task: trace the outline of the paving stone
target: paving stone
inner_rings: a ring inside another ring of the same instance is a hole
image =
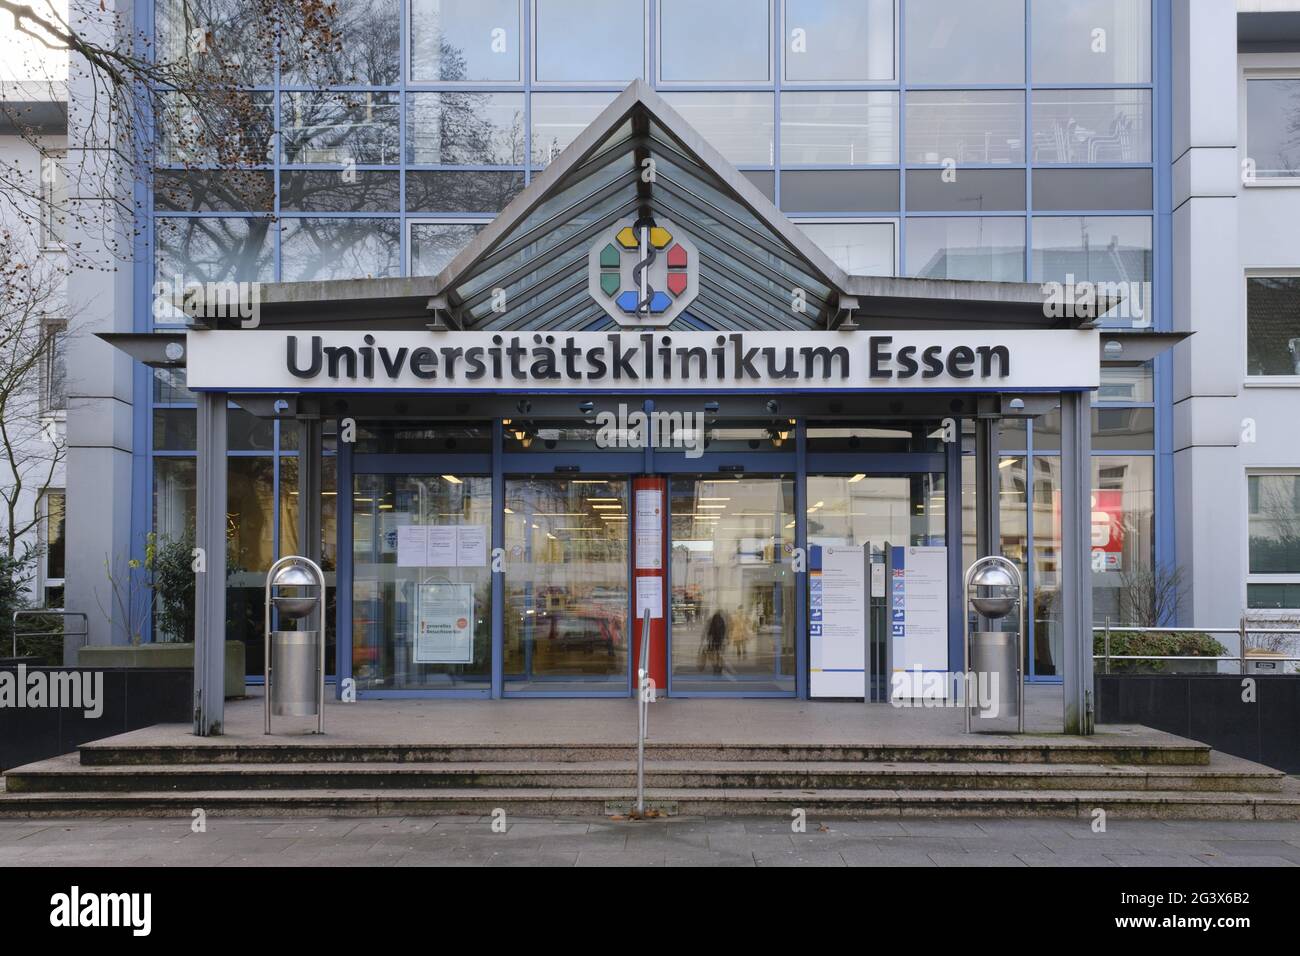
[[[832,850],[813,850],[802,848],[784,851],[768,849],[756,850],[754,854],[756,864],[761,867],[770,866],[802,867],[806,866],[823,867],[842,867],[847,865],[840,853]]]
[[[913,850],[897,848],[864,847],[860,848],[847,848],[839,850],[839,854],[848,866],[895,867],[935,867],[935,863],[926,850],[919,847]]]
[[[1196,857],[1210,867],[1228,868],[1235,867],[1300,867],[1300,862],[1290,859],[1274,856],[1212,856],[1195,854]]]
[[[1099,854],[1073,854],[1068,856],[1047,852],[1018,851],[1015,855],[1031,867],[1113,867],[1118,866],[1112,858]]]
[[[1207,865],[1205,861],[1190,854],[1164,853],[1141,854],[1135,855],[1113,855],[1106,853],[1121,867],[1202,867]]]
[[[1011,851],[1001,852],[990,850],[978,850],[964,853],[945,853],[933,852],[929,855],[939,867],[1023,867],[1028,864]]]
[[[511,867],[524,866],[560,866],[567,867],[576,865],[578,852],[512,852],[506,851],[492,855],[487,862],[487,866],[507,866]]]
[[[1204,841],[1215,852],[1219,852],[1225,855],[1254,857],[1263,856],[1274,856],[1300,863],[1300,848],[1282,841],[1246,840],[1214,840]]]
[[[582,850],[578,855],[576,865],[580,867],[593,866],[666,866],[667,853],[647,850],[625,850],[611,851],[595,849],[593,850]]]

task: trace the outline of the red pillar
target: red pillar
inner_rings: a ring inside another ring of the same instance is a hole
[[[666,616],[668,609],[667,578],[665,568],[667,557],[667,480],[661,477],[638,477],[633,480],[633,607],[636,613],[632,625],[633,675],[636,684],[635,673],[640,660],[643,604],[637,596],[647,587],[636,583],[638,579],[658,579],[659,599],[651,611],[649,673],[659,694],[667,690],[666,651]]]

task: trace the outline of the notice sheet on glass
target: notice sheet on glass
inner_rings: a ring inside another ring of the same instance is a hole
[[[663,492],[658,489],[636,489],[635,496],[635,567],[640,570],[662,570],[663,540]]]
[[[414,622],[413,659],[415,663],[469,663],[473,662],[474,590],[472,585],[446,582],[429,582],[417,586]]]
[[[396,528],[397,565],[404,567],[483,567],[487,562],[487,530],[485,525],[406,525]]]

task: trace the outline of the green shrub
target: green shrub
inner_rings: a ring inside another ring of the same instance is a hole
[[[1227,654],[1226,648],[1211,635],[1197,631],[1183,631],[1151,633],[1113,628],[1110,632],[1110,655],[1115,656],[1135,655],[1216,657]],[[1139,672],[1148,673],[1175,672],[1188,662],[1148,660],[1111,661],[1111,672]],[[1105,631],[1095,631],[1094,636],[1094,654],[1105,655]]]

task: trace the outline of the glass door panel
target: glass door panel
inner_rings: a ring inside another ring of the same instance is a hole
[[[794,576],[788,558],[795,542],[794,483],[790,477],[757,477],[724,478],[704,475],[675,477],[670,484],[672,625],[671,660],[673,693],[794,694],[796,673]]]
[[[871,545],[871,564],[885,564],[884,545],[903,546],[939,546],[945,544],[945,519],[946,499],[943,473],[915,473],[903,475],[808,475],[807,541],[810,547]],[[886,658],[885,636],[889,633],[886,600],[882,595],[870,598],[871,632],[871,669],[875,682],[874,699],[886,700]]]
[[[505,479],[504,676],[506,693],[537,693],[630,692],[627,620],[629,605],[629,481],[622,478],[565,478],[536,476]]]
[[[472,546],[475,541],[489,542],[491,525],[491,478],[432,474],[392,475],[359,474],[353,482],[353,674],[360,690],[489,690],[491,678],[491,574],[486,551]],[[463,549],[439,549],[433,542],[451,542],[464,541]]]

